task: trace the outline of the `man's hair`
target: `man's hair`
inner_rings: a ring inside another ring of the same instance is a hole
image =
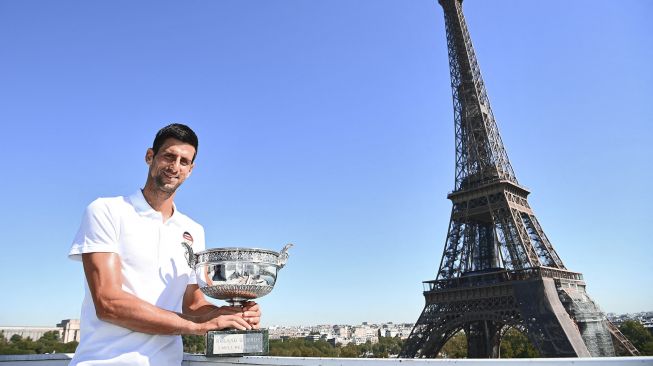
[[[193,157],[193,162],[197,154],[198,146],[198,137],[192,129],[185,125],[177,123],[173,123],[160,129],[156,135],[152,147],[155,156],[161,147],[168,138],[174,138],[188,144],[192,145],[195,149],[195,154]]]

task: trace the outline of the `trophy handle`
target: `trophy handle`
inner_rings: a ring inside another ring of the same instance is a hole
[[[187,262],[190,268],[194,269],[197,263],[197,260],[190,244],[185,241],[180,242],[185,248]]]
[[[289,256],[288,253],[288,249],[289,249],[295,245],[291,243],[287,243],[280,252],[279,255],[277,262],[278,268],[280,269],[284,267],[287,261]]]

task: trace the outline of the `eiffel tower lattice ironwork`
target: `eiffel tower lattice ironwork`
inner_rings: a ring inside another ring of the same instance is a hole
[[[455,172],[455,188],[448,196],[453,205],[447,238],[436,280],[424,282],[425,307],[401,352],[400,357],[436,357],[441,348],[453,335],[462,330],[467,335],[468,357],[498,358],[501,336],[505,330],[514,327],[524,332],[543,357],[564,357],[611,356],[615,354],[615,345],[634,354],[638,352],[608,321],[602,312],[585,291],[585,283],[581,274],[567,269],[542,229],[527,201],[529,191],[518,183],[498,131],[462,11],[462,0],[438,0],[444,10],[454,110],[456,163]]]

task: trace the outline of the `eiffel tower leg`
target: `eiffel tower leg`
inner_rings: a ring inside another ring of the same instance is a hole
[[[539,351],[542,357],[592,357],[582,337],[578,327],[570,316],[559,298],[554,280],[549,277],[526,281],[515,281],[513,285],[522,318],[529,338]]]
[[[560,281],[561,285],[558,291],[559,297],[566,309],[576,322],[584,341],[593,357],[610,357],[615,356],[615,352],[608,320],[595,302],[586,294],[584,283],[576,283],[572,281],[566,282]]]
[[[410,335],[404,344],[399,356],[401,358],[435,358],[448,340],[461,329],[461,325],[455,325],[450,322],[453,315],[446,310],[447,306],[442,304],[432,303],[426,305],[420,317],[416,323]],[[456,316],[460,314],[452,314]]]
[[[468,358],[498,358],[499,354],[500,338],[499,334],[503,324],[487,320],[470,322],[465,328],[465,332],[467,337],[468,351]]]
[[[495,358],[499,356],[500,329],[506,324],[517,325],[521,324],[521,320],[513,291],[512,283],[505,283],[482,288],[472,287],[433,289],[425,293],[426,305],[411,334],[404,345],[399,357],[435,358],[447,341],[462,328],[466,333],[468,338],[468,357],[485,358]],[[495,275],[488,275],[495,279]]]

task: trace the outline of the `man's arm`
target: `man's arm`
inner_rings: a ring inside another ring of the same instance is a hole
[[[82,254],[84,270],[95,308],[97,317],[102,320],[139,332],[153,334],[193,334],[202,335],[211,330],[230,328],[243,330],[253,328],[250,324],[242,318],[242,313],[232,314],[220,314],[214,317],[195,317],[162,309],[122,290],[121,264],[119,255],[115,253],[96,252]],[[186,302],[186,295],[184,295],[184,305]]]
[[[209,313],[220,310],[220,308],[212,304],[206,300],[198,285],[196,284],[191,284],[187,286],[184,296],[182,310],[184,314],[194,316],[203,316]],[[234,308],[234,313],[240,312]]]

